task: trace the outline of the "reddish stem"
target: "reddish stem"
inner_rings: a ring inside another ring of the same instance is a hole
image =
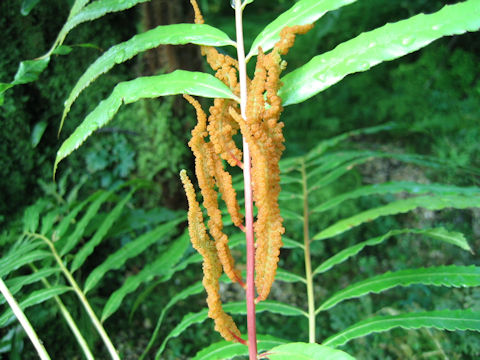
[[[242,278],[241,277],[237,277],[236,280],[242,288],[246,289],[246,284],[244,283]]]
[[[235,157],[231,151],[232,150],[227,150],[228,153],[236,163],[236,165],[242,169],[243,171],[244,167],[243,164],[240,160]]]
[[[248,342],[243,339],[240,337],[234,334],[232,331],[228,330],[233,337],[234,337],[236,341],[244,345],[248,346]]]
[[[245,205],[245,225],[247,256],[247,288],[246,292],[247,312],[248,343],[249,353],[249,360],[257,360],[256,320],[255,315],[255,283],[254,285],[255,250],[253,224],[253,205],[251,179],[251,159],[248,145],[244,137],[243,139],[243,154],[244,156],[243,163]],[[242,5],[240,0],[235,0],[235,15],[237,42],[237,53],[240,84],[240,108],[243,119],[246,119],[247,92],[247,83],[245,54],[243,40],[242,15]]]

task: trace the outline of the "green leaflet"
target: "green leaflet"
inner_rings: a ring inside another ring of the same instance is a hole
[[[179,336],[181,333],[193,324],[201,323],[208,318],[208,309],[204,309],[196,313],[190,313],[184,316],[182,320],[165,338],[161,346],[156,355],[155,359],[159,359],[169,339]],[[308,314],[301,310],[293,306],[273,301],[266,300],[256,305],[256,313],[267,311],[288,316],[297,316],[302,315],[308,317]],[[246,314],[246,302],[236,302],[223,305],[224,311],[233,314]]]
[[[476,195],[480,195],[480,188],[474,187],[461,187],[438,184],[422,184],[410,182],[392,182],[388,183],[376,184],[361,187],[347,193],[342,194],[332,198],[312,209],[311,212],[320,212],[325,211],[340,204],[346,200],[355,199],[363,196],[390,193],[407,192],[415,194],[430,193],[438,195],[459,195],[459,194],[467,196]]]
[[[62,242],[63,237],[66,233],[70,225],[74,224],[76,216],[78,215],[89,202],[94,201],[104,192],[102,191],[97,191],[79,204],[74,207],[60,222],[56,228],[54,232],[54,238],[59,239],[58,241]],[[55,245],[58,247],[58,244]]]
[[[301,243],[295,240],[289,238],[285,236],[282,236],[282,240],[283,244],[282,248],[288,249],[299,248],[303,249],[304,247],[305,246]]]
[[[366,156],[355,159],[340,166],[327,173],[319,178],[320,179],[315,180],[313,184],[309,184],[309,192],[315,191],[332,183],[354,168],[356,166],[373,160],[382,156],[375,157],[371,156]],[[320,167],[308,173],[307,178],[310,178],[319,175],[323,169]]]
[[[116,85],[111,95],[106,99],[100,102],[97,106],[83,121],[67,139],[63,143],[57,153],[54,168],[54,175],[59,162],[66,157],[76,149],[95,131],[108,123],[118,111],[122,104],[129,104],[144,98],[153,98],[161,96],[180,94],[187,94],[208,97],[214,97],[236,99],[236,97],[226,85],[212,75],[199,72],[192,72],[181,70],[177,70],[169,74],[146,77],[142,77]]]
[[[228,342],[224,340],[213,344],[212,344],[198,352],[191,360],[208,360],[231,359],[237,356],[248,356],[248,347],[239,343]],[[287,341],[267,335],[257,335],[257,351],[266,351],[276,346],[287,343]]]
[[[308,161],[321,155],[325,153],[329,149],[339,144],[352,137],[362,135],[368,135],[377,133],[383,131],[387,131],[392,130],[398,127],[398,125],[392,122],[391,122],[380,125],[371,127],[357,129],[343,133],[334,137],[322,140],[311,150],[310,150],[306,156],[306,160]]]
[[[75,0],[75,1],[70,11],[68,20],[69,19],[73,16],[77,14],[80,10],[82,10],[85,6],[90,0]]]
[[[23,0],[20,11],[23,16],[28,16],[31,11],[40,1],[41,0]]]
[[[24,310],[29,307],[39,304],[51,298],[62,294],[73,289],[69,288],[71,287],[60,285],[46,289],[42,289],[34,291],[29,295],[25,299],[19,303],[20,309]],[[13,314],[12,310],[9,307],[0,317],[0,327],[4,325]]]
[[[438,12],[428,15],[420,14],[399,22],[386,25],[377,29],[362,34],[355,38],[341,44],[331,51],[315,57],[306,64],[288,74],[281,79],[284,84],[279,93],[283,100],[284,106],[302,102],[343,79],[348,74],[365,71],[382,62],[395,59],[415,51],[444,36],[462,34],[468,31],[476,31],[480,26],[480,3],[476,0],[470,0],[453,5],[447,5]]]
[[[282,190],[279,195],[278,199],[280,200],[278,201],[291,201],[297,199],[302,199],[302,195],[297,193],[286,191]]]
[[[340,332],[330,337],[323,342],[324,345],[335,347],[340,346],[353,339],[365,336],[375,332],[384,332],[394,328],[399,327],[406,329],[416,329],[424,327],[431,327],[442,330],[456,331],[457,330],[467,330],[480,331],[480,312],[474,312],[470,310],[445,310],[438,311],[411,313],[393,316],[381,316],[375,317],[359,322]]]
[[[34,148],[39,144],[47,127],[48,123],[47,122],[43,120],[35,124],[33,130],[32,128],[31,137],[31,143]]]
[[[171,298],[169,302],[164,306],[160,315],[157,321],[157,323],[148,344],[139,359],[139,360],[143,360],[155,342],[162,323],[165,316],[169,309],[173,306],[179,301],[184,300],[190,296],[198,294],[204,291],[204,288],[202,282],[198,282],[189,286],[181,291]]]
[[[3,277],[7,275],[11,272],[27,264],[44,259],[51,256],[51,254],[49,251],[41,250],[32,250],[40,244],[38,243],[33,247],[25,247],[19,251],[17,249],[13,251],[8,255],[0,260],[0,277]],[[30,251],[25,251],[25,249],[33,249]]]
[[[459,169],[456,165],[448,162],[442,161],[433,157],[414,154],[405,154],[371,151],[357,150],[355,151],[346,151],[332,152],[309,160],[306,165],[310,167],[321,165],[321,170],[317,170],[321,173],[334,168],[342,163],[352,160],[357,159],[361,160],[366,157],[370,157],[372,160],[376,158],[382,158],[386,157],[396,159],[401,161],[413,163],[418,165],[436,168],[447,167]],[[311,177],[312,170],[307,176]]]
[[[81,23],[97,19],[108,13],[121,11],[132,7],[138,3],[144,2],[149,0],[98,0],[93,2],[87,6],[85,6],[88,0],[76,0],[70,12],[69,18],[60,31],[51,49],[46,54],[39,58],[34,60],[25,60],[20,63],[14,79],[11,83],[0,83],[0,106],[1,104],[2,94],[7,90],[15,85],[29,83],[37,80],[40,75],[48,65],[50,59],[50,55],[54,52],[57,47],[61,45],[70,31]],[[24,5],[31,2],[35,7],[35,0],[25,0]],[[30,5],[25,7],[25,11],[29,9]]]
[[[340,151],[342,152],[329,153],[307,163],[307,168],[316,167],[312,170],[308,171],[307,178],[309,179],[316,178],[315,183],[309,185],[310,191],[320,188],[329,184],[358,165],[371,161],[383,158],[390,158],[405,162],[434,168],[445,167],[451,167],[449,164],[443,163],[433,158],[412,154],[399,154],[383,152],[365,151]],[[322,177],[317,179],[317,175]]]
[[[280,170],[282,174],[286,174],[293,171],[297,170],[298,171],[301,166],[303,160],[303,156],[292,156],[290,157],[281,159],[279,162]],[[281,178],[281,184],[282,182],[282,178]]]
[[[286,175],[281,177],[281,181],[280,182],[282,185],[294,183],[302,184],[302,180],[293,176],[288,176]]]
[[[37,80],[39,76],[47,67],[51,57],[46,57],[36,60],[28,60],[22,61],[19,65],[17,72],[11,85],[25,84]]]
[[[298,342],[296,343],[291,343],[282,345],[272,348],[269,352],[268,358],[271,360],[290,360],[294,359],[299,360],[352,360],[356,359],[344,352],[339,350],[333,349],[327,346],[323,345],[308,343],[302,343]]]
[[[480,207],[480,196],[472,196],[468,197],[460,196],[448,195],[446,196],[424,196],[398,200],[382,206],[359,213],[346,219],[341,220],[315,235],[312,240],[320,240],[329,238],[340,234],[352,228],[360,225],[366,222],[373,221],[379,217],[404,213],[420,207],[431,210],[439,210],[450,207],[462,209],[472,207]]]
[[[407,233],[412,233],[427,236],[442,241],[455,245],[465,250],[473,252],[463,234],[458,232],[448,231],[443,228],[433,228],[431,229],[404,229],[392,230],[385,234],[360,243],[347,248],[337,253],[325,261],[313,271],[313,275],[326,272],[335,266],[358,254],[361,251],[367,246],[372,246],[380,244],[392,237],[395,236]]]
[[[322,176],[321,180],[317,180],[318,184],[310,185],[310,189],[315,186],[320,187],[330,182],[327,180],[340,170],[347,172],[356,166],[368,161],[388,156],[384,153],[377,153],[369,151],[347,151],[345,152],[338,152],[322,156],[311,163],[306,164],[309,169],[307,176],[308,179],[316,178],[318,176]],[[311,171],[310,168],[314,168]]]
[[[107,72],[116,65],[130,59],[139,53],[156,47],[162,44],[170,44],[174,45],[190,43],[213,46],[217,46],[236,45],[223,31],[208,25],[202,24],[174,24],[170,25],[159,26],[153,29],[137,35],[125,42],[113,46],[94,62],[79,79],[65,102],[65,109],[64,109],[59,132],[62,128],[64,120],[70,109],[72,104],[83,90],[102,74]]]
[[[7,279],[6,284],[10,291],[13,296],[20,291],[25,285],[29,285],[60,271],[60,268],[44,268],[36,272],[28,275],[19,276],[8,280]],[[1,296],[0,301],[0,305],[5,303],[5,298]]]
[[[108,13],[122,11],[130,8],[136,5],[136,4],[148,1],[149,0],[124,0],[120,1],[116,0],[97,0],[85,6],[88,1],[79,1],[75,3],[68,19],[60,31],[54,44],[54,45],[50,51],[54,50],[56,46],[61,45],[69,32],[74,28],[82,23],[100,18],[101,17]]]
[[[285,207],[280,209],[280,213],[281,217],[285,220],[294,220],[298,221],[303,222],[304,220],[303,216],[299,214],[294,211],[287,209]]]
[[[156,276],[163,275],[170,272],[175,264],[182,258],[184,253],[189,245],[189,237],[187,233],[185,233],[171,244],[170,244],[167,250],[152,263],[145,266],[138,274],[128,277],[122,286],[113,293],[109,298],[102,312],[101,321],[103,322],[119,308],[125,296],[134,291],[143,283],[151,280]]]
[[[112,226],[117,220],[120,216],[122,212],[124,207],[128,202],[131,198],[136,189],[130,191],[128,195],[123,198],[107,216],[97,230],[94,235],[78,252],[75,256],[71,266],[71,273],[75,272],[84,262],[89,255],[93,252],[95,248],[102,240],[106,235]]]
[[[264,30],[256,37],[246,58],[248,59],[258,53],[258,47],[260,46],[264,52],[265,52],[272,48],[276,42],[280,39],[280,32],[285,26],[302,25],[312,23],[319,19],[326,13],[352,3],[357,0],[301,0],[264,28]]]
[[[301,276],[298,275],[286,270],[279,268],[277,268],[275,279],[277,281],[290,282],[288,283],[302,282],[306,284],[306,279]]]
[[[194,324],[201,323],[208,318],[208,309],[204,309],[199,312],[195,313],[190,313],[184,316],[181,322],[177,324],[175,328],[166,336],[164,340],[156,354],[155,359],[156,360],[160,359],[160,356],[165,348],[167,343],[169,339],[178,336],[189,327]]]
[[[31,233],[36,232],[39,225],[40,215],[44,210],[48,203],[45,199],[38,200],[32,205],[26,208],[24,212],[23,219],[23,231],[29,232]]]
[[[362,281],[353,284],[334,294],[317,308],[316,313],[329,309],[344,300],[353,298],[357,298],[370,293],[378,293],[399,286],[407,286],[415,284],[454,287],[468,287],[480,285],[480,267],[470,266],[460,266],[452,265],[447,266],[423,268],[402,270],[394,272],[388,272],[384,274],[372,277]]]
[[[43,216],[41,222],[40,234],[45,235],[49,234],[52,230],[54,225],[57,221],[59,217],[63,214],[64,209],[60,208],[54,208],[54,209],[44,215]]]
[[[102,191],[100,195],[95,199],[87,209],[86,212],[82,218],[76,225],[74,230],[71,234],[66,240],[61,242],[63,246],[61,247],[60,256],[63,256],[73,249],[77,244],[82,237],[85,230],[87,226],[90,222],[98,213],[101,207],[108,199],[113,193],[113,191]]]
[[[129,259],[138,255],[144,251],[150,246],[159,241],[176,227],[176,225],[184,219],[173,221],[163,224],[148,232],[142,235],[136,239],[128,243],[114,253],[109,255],[107,259],[90,273],[85,282],[84,291],[86,293],[96,286],[98,283],[108,271],[118,269]]]

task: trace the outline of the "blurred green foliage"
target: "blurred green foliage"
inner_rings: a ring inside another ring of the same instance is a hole
[[[0,189],[0,212],[8,222],[33,198],[41,194],[37,179],[51,181],[52,165],[58,145],[57,132],[63,108],[63,102],[76,81],[87,67],[99,55],[99,49],[105,49],[118,42],[124,40],[135,31],[135,24],[130,21],[129,11],[110,16],[74,30],[67,40],[67,44],[72,45],[86,43],[95,43],[96,48],[75,46],[69,56],[56,56],[37,82],[15,87],[5,94],[4,104],[0,108]],[[0,40],[0,45],[4,55],[0,57],[0,81],[7,82],[11,81],[21,60],[32,59],[42,55],[50,47],[67,16],[69,8],[64,1],[54,0],[38,4],[27,16],[23,16],[20,11],[21,2],[0,2],[0,29],[4,35]],[[92,106],[107,94],[115,83],[123,79],[129,70],[125,67],[119,67],[117,72],[104,78],[84,96],[80,98],[65,126],[62,136],[69,133],[86,111],[91,110]],[[46,124],[45,130],[37,145],[32,137],[36,124]],[[83,175],[84,166],[72,166],[75,170],[77,180]]]

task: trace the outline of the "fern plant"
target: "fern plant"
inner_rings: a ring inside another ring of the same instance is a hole
[[[405,227],[391,228],[385,233],[366,239],[356,239],[353,245],[346,245],[331,257],[313,256],[309,247],[320,242],[347,242],[340,237],[379,218],[411,212],[420,208],[432,210],[475,208],[480,207],[480,187],[460,187],[433,183],[427,184],[408,181],[399,181],[359,186],[331,197],[331,185],[341,181],[362,164],[387,158],[421,167],[448,168],[455,166],[434,158],[412,154],[402,154],[344,148],[337,148],[355,136],[390,131],[395,128],[394,123],[352,131],[321,142],[308,153],[302,156],[281,160],[280,165],[282,170],[280,204],[283,217],[286,221],[287,235],[283,238],[284,247],[305,260],[305,273],[301,274],[282,268],[277,271],[276,281],[303,284],[307,296],[304,308],[273,300],[267,300],[257,305],[257,313],[269,312],[283,316],[293,316],[303,318],[308,325],[309,342],[337,348],[354,339],[400,327],[406,329],[433,328],[448,330],[479,330],[478,325],[480,314],[472,309],[458,309],[406,312],[396,311],[394,315],[369,317],[325,338],[319,338],[317,318],[345,301],[385,292],[396,287],[406,287],[414,285],[457,287],[475,287],[479,285],[479,268],[475,266],[448,265],[394,270],[370,277],[328,294],[321,299],[315,292],[315,283],[324,283],[333,269],[348,261],[352,264],[368,248],[380,245],[383,249],[393,237],[411,242],[413,233],[416,241],[440,243],[474,253],[462,232],[447,229],[443,226],[420,228]],[[313,235],[309,232],[317,227],[318,215],[334,211],[345,203],[367,197],[374,198],[395,194],[403,196],[379,206],[361,211],[353,215],[338,219],[335,214],[327,218],[334,219],[330,225]],[[224,359],[249,354],[245,345],[232,343],[224,340],[210,345],[199,351],[192,359]],[[179,336],[190,327],[208,320],[208,312],[204,310],[188,314],[165,336],[155,358],[160,359],[170,339]],[[171,300],[162,312],[147,350],[156,340],[166,312],[174,304],[203,291],[202,284],[198,282],[186,288]],[[258,350],[270,354],[273,347],[290,343],[275,334],[258,334]],[[226,303],[223,309],[234,315],[246,314],[244,302]],[[310,351],[297,344],[292,346],[292,355]],[[232,247],[237,247],[243,238],[238,234],[231,237]],[[238,176],[235,180],[235,188],[241,191],[243,184]],[[319,347],[312,352],[328,358]],[[220,281],[231,282],[225,275]],[[475,174],[479,170],[464,169]],[[225,216],[229,213],[224,206],[223,211]],[[316,358],[311,354],[305,358]],[[405,254],[410,257],[415,254]]]
[[[408,328],[433,327],[450,330],[480,330],[478,313],[464,310],[447,310],[369,319],[328,338],[320,345],[316,343],[315,316],[345,300],[384,291],[393,287],[415,284],[452,286],[478,286],[478,271],[476,267],[451,266],[405,270],[379,275],[338,291],[315,308],[313,289],[313,277],[354,256],[367,246],[372,246],[405,233],[414,233],[448,242],[468,250],[469,246],[462,235],[442,229],[393,229],[388,233],[344,249],[314,269],[310,252],[311,241],[326,240],[378,217],[407,212],[420,207],[431,209],[478,207],[479,201],[478,190],[439,185],[422,185],[410,183],[392,183],[360,188],[334,198],[310,210],[309,195],[339,177],[356,165],[381,154],[352,152],[328,154],[326,150],[352,133],[326,141],[303,157],[279,162],[283,146],[282,124],[278,120],[282,107],[302,102],[340,81],[349,74],[365,71],[382,62],[392,60],[422,48],[438,38],[478,30],[480,23],[480,2],[471,0],[448,6],[433,14],[423,14],[364,33],[312,59],[308,63],[280,78],[280,73],[286,65],[281,58],[293,44],[294,34],[307,32],[313,23],[326,13],[355,2],[351,0],[302,0],[265,27],[246,55],[243,46],[242,16],[244,8],[254,0],[234,0],[237,41],[232,40],[220,30],[204,24],[196,2],[192,1],[196,14],[196,24],[179,24],[157,27],[109,49],[88,68],[67,98],[60,128],[76,98],[92,82],[117,64],[158,45],[193,43],[201,46],[216,75],[178,70],[168,74],[139,78],[118,84],[109,97],[99,103],[62,145],[57,153],[54,168],[98,129],[108,123],[122,106],[146,98],[178,94],[193,95],[225,100],[217,102],[211,114],[230,126],[220,145],[209,128],[210,142],[205,142],[206,116],[197,101],[187,96],[196,109],[199,120],[190,145],[197,159],[197,174],[209,220],[209,230],[216,242],[211,241],[206,233],[202,214],[196,202],[192,183],[182,174],[190,205],[189,220],[191,241],[204,258],[204,285],[207,291],[210,311],[187,315],[166,338],[157,355],[158,359],[169,338],[177,336],[189,325],[211,316],[215,321],[217,330],[228,340],[233,340],[237,345],[216,344],[200,353],[196,358],[219,358],[248,353],[250,360],[258,358],[280,359],[298,357],[317,359],[351,359],[350,355],[334,348],[354,338],[400,326]],[[283,239],[290,246],[304,249],[306,278],[280,270],[276,277],[307,283],[308,311],[266,300],[276,271],[283,219],[297,219],[303,222],[304,245]],[[231,280],[242,284],[240,273],[235,270],[230,252],[233,245],[222,231],[223,223],[218,221],[218,206],[212,184],[216,184],[224,199],[234,224],[246,233],[247,249],[246,304],[248,339],[243,339],[232,319],[227,313],[245,313],[245,303],[220,305],[218,283],[222,265]],[[1,85],[0,91],[33,80],[48,64],[51,54],[61,46],[69,31],[79,24],[100,17],[108,12],[123,10],[142,1],[81,0],[76,0],[69,17],[50,51],[39,59],[22,63],[13,82]],[[346,200],[379,193],[395,193],[400,191],[431,194],[401,200],[359,213],[330,225],[312,237],[309,233],[311,213],[324,211]],[[306,315],[309,323],[309,342],[278,345],[282,340],[259,336],[257,341],[255,314],[263,309],[287,315]],[[245,225],[241,222],[229,173],[224,170],[219,155],[231,165],[241,167],[244,173]],[[286,197],[303,201],[302,215],[285,209],[278,216],[278,201]],[[279,194],[279,166],[284,169],[281,179],[286,184],[299,184],[302,188]],[[214,47],[236,46],[237,59],[218,54]],[[243,135],[243,163],[231,132],[232,127]],[[248,82],[245,63],[257,56],[255,76]],[[200,290],[197,284],[178,294],[167,306]],[[66,255],[77,243],[68,237],[58,256]],[[29,232],[29,236],[43,240],[55,255],[57,248],[50,239]],[[418,156],[398,156],[401,160],[429,163]],[[258,213],[255,229],[252,193]],[[116,353],[102,334],[113,359]],[[268,353],[257,355],[264,348]]]
[[[64,318],[87,359],[95,359],[76,320],[61,297],[73,291],[112,358],[120,358],[102,323],[120,308],[126,296],[136,290],[139,286],[155,277],[160,277],[166,282],[183,265],[178,264],[188,246],[188,238],[185,234],[175,239],[172,235],[178,232],[176,226],[184,220],[183,215],[167,211],[155,213],[156,221],[147,225],[148,230],[141,233],[146,224],[140,221],[134,222],[135,213],[126,209],[129,205],[135,192],[145,184],[137,181],[123,184],[111,190],[99,190],[83,201],[64,201],[64,206],[51,206],[47,200],[41,199],[25,211],[23,233],[1,259],[0,266],[2,281],[3,305],[7,300],[12,308],[4,310],[0,316],[0,327],[10,325],[12,321],[12,311],[18,317],[27,308],[49,301],[54,301],[57,308]],[[107,300],[99,318],[87,298],[101,283],[106,274],[123,268],[126,262],[152,250],[155,246],[161,250],[160,255],[136,274],[129,277]],[[95,266],[86,277],[78,275],[87,259],[106,238],[123,234],[125,246],[114,251],[103,261]],[[106,214],[100,210],[109,203],[113,203],[111,210]],[[49,358],[44,348],[39,354],[43,358]],[[20,302],[16,306],[14,296],[20,296]],[[141,236],[130,236],[140,231]],[[69,193],[74,196],[78,188]],[[34,343],[42,344],[38,339]]]

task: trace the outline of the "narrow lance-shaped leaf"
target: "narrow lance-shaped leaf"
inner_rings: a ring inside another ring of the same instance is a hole
[[[192,325],[204,322],[208,317],[208,309],[204,309],[199,312],[186,314],[181,322],[167,335],[156,355],[155,359],[160,359],[160,356],[164,349],[169,339],[179,336],[185,330]],[[308,317],[308,314],[297,308],[287,304],[279,303],[280,302],[266,300],[256,305],[256,312],[259,313],[266,311],[280,314],[286,316],[297,316],[302,315]],[[238,314],[245,315],[247,310],[245,302],[226,303],[223,307],[226,312],[233,314]]]
[[[19,252],[12,253],[7,257],[1,260],[0,265],[0,278],[6,275],[12,271],[17,269],[23,266],[46,258],[51,257],[51,252],[44,250],[35,250],[28,252],[21,256]]]
[[[304,219],[302,215],[299,214],[294,211],[287,209],[285,207],[280,210],[280,214],[283,219],[288,220],[296,220],[302,222],[303,222]]]
[[[93,132],[107,124],[114,116],[118,111],[122,104],[128,104],[146,98],[153,98],[161,96],[181,94],[187,94],[207,97],[236,99],[236,97],[226,85],[212,75],[204,73],[178,70],[168,74],[148,77],[141,77],[134,80],[120,83],[116,85],[111,95],[100,103],[83,121],[69,138],[64,141],[57,153],[54,168],[54,175],[59,162],[66,157],[81,145]]]
[[[346,151],[330,152],[322,156],[309,160],[306,164],[308,168],[319,166],[323,169],[318,169],[319,173],[323,173],[351,160],[361,159],[370,157],[372,160],[378,158],[384,158],[386,157],[423,166],[426,166],[434,168],[450,168],[461,169],[456,164],[433,157],[415,154],[407,154],[359,150],[353,151]],[[309,172],[307,176],[312,177],[312,172],[317,171],[317,169]],[[475,170],[472,171],[465,169],[470,172],[476,174]]]
[[[98,283],[108,271],[118,269],[129,259],[134,257],[146,250],[150,246],[159,241],[171,231],[173,230],[180,220],[174,221],[158,226],[153,230],[146,233],[134,240],[128,243],[112,254],[100,265],[92,271],[85,281],[84,292],[86,293],[96,286]]]
[[[329,270],[333,267],[360,253],[365,247],[378,245],[392,237],[403,234],[410,233],[422,235],[454,245],[471,252],[472,250],[462,233],[449,231],[443,228],[433,228],[431,229],[402,229],[392,230],[385,234],[357,244],[342,250],[326,260],[313,271],[313,275],[325,272]]]
[[[34,283],[55,273],[57,273],[61,270],[58,268],[43,268],[36,272],[28,275],[19,276],[6,281],[6,284],[10,291],[13,296],[20,291],[24,286]],[[0,300],[0,306],[6,302],[5,298],[1,297]]]
[[[103,322],[119,308],[125,296],[136,290],[142,283],[152,280],[156,276],[162,275],[171,271],[175,264],[182,258],[184,253],[187,249],[189,244],[189,238],[187,233],[186,233],[170,244],[168,249],[152,263],[149,264],[136,275],[128,277],[122,286],[110,296],[102,312],[101,321]]]
[[[69,212],[60,222],[56,227],[54,231],[53,237],[56,239],[64,239],[64,236],[67,232],[70,226],[76,222],[75,219],[77,216],[89,202],[93,201],[99,197],[104,191],[97,191],[84,200],[73,208]]]
[[[480,3],[476,0],[468,0],[454,5],[448,5],[436,13],[426,15],[420,14],[399,22],[386,25],[377,29],[362,34],[355,38],[341,44],[331,51],[315,57],[303,66],[289,73],[281,79],[284,84],[280,91],[284,106],[301,102],[311,97],[343,79],[348,74],[365,71],[382,62],[395,59],[424,47],[433,41],[444,36],[463,34],[468,31],[477,31],[480,26]]]
[[[69,18],[60,31],[54,44],[54,45],[50,51],[54,51],[55,47],[62,44],[65,38],[70,31],[77,26],[85,22],[94,20],[100,18],[108,13],[122,11],[130,8],[136,5],[136,4],[148,1],[149,0],[124,0],[120,1],[116,0],[97,0],[85,6],[86,1],[80,1],[75,3]]]
[[[23,231],[27,232],[32,233],[36,232],[38,227],[40,218],[40,214],[44,211],[49,202],[44,199],[39,199],[32,205],[26,208],[24,212],[23,219]]]
[[[301,243],[297,241],[292,239],[285,236],[282,236],[283,248],[288,249],[299,248],[304,249],[304,245]]]
[[[448,196],[424,196],[405,199],[395,201],[386,205],[382,206],[362,212],[346,219],[341,220],[315,235],[312,239],[317,240],[326,239],[340,234],[366,222],[372,221],[380,217],[402,213],[405,213],[420,207],[430,210],[439,210],[451,207],[461,209],[472,207],[480,207],[480,196],[472,196],[468,197],[462,196],[446,195]]]
[[[198,282],[184,289],[172,297],[168,303],[163,307],[154,330],[148,344],[139,359],[139,360],[143,360],[145,356],[146,356],[156,340],[157,337],[164,318],[170,308],[180,301],[184,300],[190,296],[199,294],[203,292],[204,288],[202,282]]]
[[[34,291],[23,300],[19,304],[21,309],[24,310],[29,307],[39,304],[51,298],[62,294],[73,289],[67,286],[58,285],[47,289],[42,289]],[[12,310],[9,307],[0,317],[0,327],[4,325],[7,321],[13,314]]]
[[[378,293],[399,286],[409,286],[415,284],[454,287],[471,287],[480,285],[480,267],[470,266],[458,266],[453,265],[449,266],[433,267],[402,270],[394,272],[390,272],[355,283],[336,293],[329,298],[317,308],[316,313],[326,310],[347,299],[357,298],[370,293]]]
[[[311,179],[320,176],[330,176],[329,172],[332,173],[342,167],[348,170],[366,161],[381,158],[387,156],[387,154],[378,152],[368,151],[341,151],[337,152],[331,152],[325,155],[319,157],[309,163],[307,161],[307,179]]]
[[[388,182],[390,183],[375,184],[361,187],[349,192],[331,198],[312,209],[312,212],[321,212],[332,208],[347,200],[355,199],[364,196],[390,193],[409,192],[409,193],[418,194],[430,193],[440,195],[463,195],[467,196],[474,195],[480,195],[480,188],[476,187],[460,187],[448,185],[436,184],[424,184],[409,182]]]
[[[389,158],[398,160],[406,163],[410,163],[435,168],[450,168],[459,170],[459,168],[450,164],[431,157],[412,154],[401,154],[381,152],[365,151],[343,151],[321,156],[307,163],[309,170],[307,174],[309,181],[309,192],[317,190],[329,184],[350,171],[355,167],[364,163],[377,160],[383,158]],[[471,173],[470,169],[461,169],[467,171]],[[314,183],[310,183],[313,177]]]
[[[57,221],[59,217],[64,214],[63,213],[64,209],[60,208],[55,208],[49,212],[42,217],[42,224],[40,230],[40,234],[45,235],[50,234],[51,231],[54,225]]]
[[[62,238],[59,243],[61,248],[60,256],[63,256],[73,249],[82,237],[87,226],[90,222],[98,213],[100,208],[108,199],[112,195],[113,191],[105,191],[100,194],[91,204],[87,209],[84,215],[80,221],[76,225],[74,231],[69,235],[64,242]]]
[[[326,13],[352,3],[357,0],[302,0],[299,1],[289,9],[268,25],[264,29],[255,39],[247,56],[247,59],[258,53],[258,47],[260,46],[264,52],[270,50],[279,39],[280,41],[280,31],[286,26],[303,25],[312,23],[319,19]]]
[[[310,150],[306,156],[307,161],[315,158],[324,153],[329,149],[339,144],[352,137],[366,134],[367,135],[374,134],[383,131],[387,131],[395,129],[398,125],[392,122],[376,126],[358,129],[352,130],[328,139],[322,140],[311,150]]]
[[[75,85],[73,89],[65,102],[65,107],[61,121],[60,130],[61,130],[65,118],[75,100],[84,89],[102,74],[107,72],[117,64],[121,63],[130,59],[141,52],[154,48],[162,44],[169,44],[174,45],[191,43],[219,47],[217,46],[235,45],[235,43],[221,30],[205,24],[175,24],[169,25],[159,26],[153,29],[137,35],[125,42],[116,45],[112,47],[96,60],[82,75]]]
[[[72,18],[75,15],[85,7],[86,5],[90,0],[75,0],[75,1],[70,11],[70,13],[68,19]]]
[[[48,65],[50,58],[48,57],[32,60],[26,60],[21,62],[18,69],[16,74],[12,83],[13,85],[24,84],[37,80],[39,76],[45,69]]]
[[[324,345],[335,347],[340,346],[353,339],[366,336],[372,333],[376,333],[388,331],[394,328],[399,327],[406,329],[433,328],[452,331],[460,330],[465,331],[465,330],[480,331],[480,312],[474,312],[470,310],[445,310],[438,311],[411,313],[392,316],[379,316],[359,322],[336,334],[330,337],[323,342]]]
[[[51,49],[44,55],[38,59],[21,61],[14,79],[11,83],[0,83],[0,104],[1,106],[2,96],[4,92],[15,85],[28,83],[37,80],[39,76],[47,67],[50,60],[50,55],[54,52],[56,48],[62,44],[65,38],[72,29],[84,22],[91,21],[99,18],[108,13],[121,11],[132,7],[138,3],[144,2],[149,0],[97,0],[86,6],[88,0],[76,0],[70,12],[69,18],[60,31]]]
[[[27,16],[40,1],[41,0],[23,0],[20,11],[23,16]]]
[[[268,351],[268,358],[271,360],[289,360],[293,359],[300,360],[356,360],[354,358],[345,352],[323,345],[312,343],[290,343],[275,347]]]
[[[135,188],[117,204],[111,212],[107,216],[95,233],[93,237],[81,248],[75,256],[71,266],[71,273],[75,272],[84,262],[89,255],[94,251],[95,247],[99,245],[102,240],[106,235],[115,222],[120,216],[125,206],[129,201],[135,191]]]
[[[207,360],[228,359],[232,359],[239,356],[248,356],[248,347],[240,343],[235,343],[223,340],[212,344],[198,352],[191,360]],[[257,351],[267,351],[276,346],[287,343],[289,341],[266,335],[257,335]]]
[[[275,279],[276,281],[280,281],[292,283],[299,282],[307,283],[306,279],[301,276],[298,275],[286,270],[279,268],[277,268],[276,276]]]
[[[48,125],[48,123],[44,120],[35,124],[33,130],[32,128],[31,137],[31,144],[34,148],[39,144]]]
[[[10,83],[0,83],[0,97],[3,97],[3,93],[7,90],[16,85],[29,83],[37,80],[40,75],[46,68],[50,60],[49,56],[33,60],[27,60],[20,62],[18,69],[15,75],[14,80]]]
[[[158,271],[160,277],[154,281],[150,281],[147,288],[144,289],[137,297],[134,303],[131,308],[129,316],[129,321],[131,321],[136,310],[158,285],[170,280],[174,274],[187,268],[191,264],[198,263],[202,263],[202,258],[200,254],[196,253],[189,256],[180,260],[176,265],[171,267],[165,271],[163,270],[157,270],[158,266],[152,265],[151,270],[154,276]],[[182,236],[188,236],[186,233]],[[180,296],[180,293],[176,294]],[[222,278],[219,279],[222,281]],[[187,290],[187,288],[183,290]]]

